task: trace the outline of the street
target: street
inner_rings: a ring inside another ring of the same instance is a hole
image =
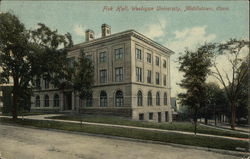
[[[1,125],[0,126],[0,153],[2,158],[7,159],[237,159],[238,157],[200,150],[180,148],[166,145],[155,144],[121,140],[119,139],[113,139],[96,136],[91,136],[83,134],[74,134],[54,131],[20,127],[19,126]]]

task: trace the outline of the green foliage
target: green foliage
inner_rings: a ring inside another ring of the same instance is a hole
[[[38,28],[29,32],[31,45],[34,51],[32,58],[32,62],[34,62],[33,67],[34,74],[38,77],[42,76],[43,78],[48,80],[53,84],[56,86],[60,86],[61,79],[64,79],[67,75],[65,70],[67,70],[67,51],[73,44],[71,37],[72,36],[68,33],[64,35],[58,34],[58,30],[52,30],[44,24],[38,23]],[[33,83],[35,82],[35,78],[33,78]]]
[[[200,47],[195,51],[185,50],[185,54],[179,57],[179,61],[180,65],[179,71],[183,72],[184,74],[183,76],[184,78],[179,85],[183,88],[186,89],[186,93],[182,93],[178,95],[181,105],[183,105],[188,106],[189,110],[190,113],[195,123],[195,128],[200,109],[205,105],[206,101],[205,82],[207,77],[210,72],[210,68],[212,65],[211,58],[213,54],[212,50],[214,49],[214,46],[209,44],[204,44],[206,45]]]
[[[206,103],[205,107],[203,107],[201,111],[202,113],[202,117],[207,118],[207,119],[213,117],[211,116],[217,115],[215,116],[225,115],[229,117],[230,115],[230,109],[228,105],[228,101],[226,97],[226,95],[223,89],[220,88],[218,84],[211,82],[210,83],[206,83]]]
[[[240,85],[240,88],[237,109],[236,116],[238,120],[238,123],[242,123],[243,122],[245,125],[247,122],[247,120],[243,121],[240,120],[243,119],[241,118],[248,119],[248,102],[249,88],[248,90],[249,84],[249,72],[247,72],[247,74]],[[249,69],[248,66],[249,62],[248,61],[249,58],[247,57],[243,62],[241,65],[240,69],[245,69],[245,70]]]
[[[34,30],[27,30],[23,24],[19,20],[16,16],[10,13],[2,13],[0,16],[0,68],[2,68],[2,72],[0,72],[0,83],[9,83],[10,78],[13,79],[13,104],[12,108],[13,118],[16,119],[17,117],[17,111],[23,101],[27,100],[31,95],[32,91],[32,87],[31,83],[34,84],[34,76],[40,77],[42,75],[52,81],[52,83],[57,84],[59,83],[59,79],[63,78],[65,74],[64,67],[65,69],[66,53],[68,47],[72,46],[72,42],[70,34],[62,35],[58,34],[57,31],[53,31],[43,24],[38,23],[38,28]]]
[[[72,80],[74,90],[79,92],[80,96],[80,98],[86,98],[88,94],[92,93],[91,92],[91,89],[94,82],[94,67],[91,60],[87,58],[83,51],[80,52],[80,58],[79,56],[78,62],[76,62],[73,68],[74,68],[74,71],[72,70],[73,73]]]

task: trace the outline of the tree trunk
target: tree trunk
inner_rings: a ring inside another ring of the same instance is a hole
[[[208,120],[206,115],[205,120],[205,125],[207,125],[208,124]]]
[[[19,102],[18,97],[18,78],[14,78],[13,94],[13,101],[12,105],[13,103],[12,108],[12,116],[13,120],[16,120],[18,116],[18,110],[17,112]]]
[[[235,130],[233,129],[235,129],[235,125],[236,113],[236,106],[235,102],[232,102],[231,105],[231,114],[232,112],[231,117],[231,129]]]
[[[217,124],[217,116],[215,114],[215,127]]]
[[[194,117],[194,127],[195,125],[194,132],[196,136],[197,128],[197,119],[198,113],[197,115],[198,111],[196,107]]]
[[[195,129],[194,131],[196,136],[197,131],[197,120],[194,121]]]

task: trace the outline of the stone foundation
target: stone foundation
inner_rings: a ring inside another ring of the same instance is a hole
[[[87,109],[80,109],[80,113],[84,114],[88,114],[103,115],[121,116],[124,117],[132,117],[132,110],[129,108],[120,108],[116,109],[112,108],[105,108],[101,109],[99,108],[89,108]]]

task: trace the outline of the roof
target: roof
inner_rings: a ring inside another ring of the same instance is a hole
[[[132,36],[138,39],[143,41],[148,44],[153,46],[162,51],[171,55],[175,53],[174,52],[166,47],[154,41],[142,34],[134,30],[129,30],[125,31],[109,35],[109,36],[102,37],[85,42],[74,45],[73,47],[69,49],[71,51],[82,48],[82,47],[86,47],[98,44],[100,44],[108,40],[112,40],[119,39],[122,37]]]

